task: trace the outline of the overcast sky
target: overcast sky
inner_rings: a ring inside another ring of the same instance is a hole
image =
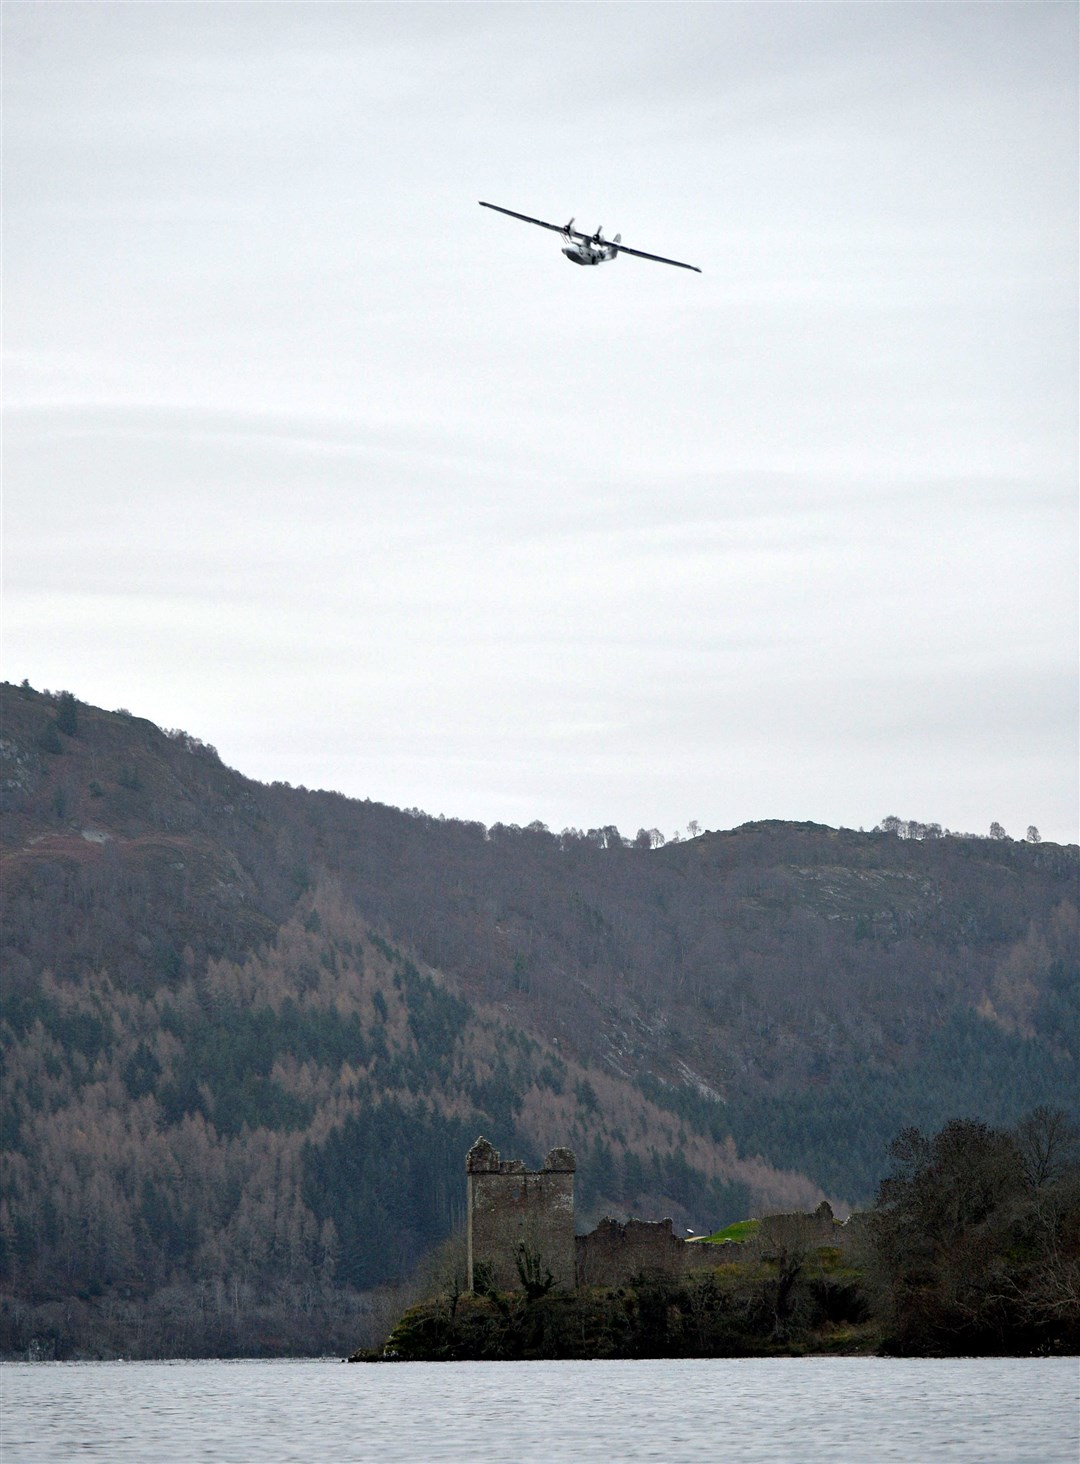
[[[1077,839],[1077,9],[1071,4],[684,5],[7,4],[4,23],[4,675],[188,729],[243,772],[488,822],[717,828],[768,816],[869,828],[888,812],[966,829]],[[629,258],[588,270],[562,259],[559,237],[476,207],[479,200],[609,233],[702,267],[701,275]]]

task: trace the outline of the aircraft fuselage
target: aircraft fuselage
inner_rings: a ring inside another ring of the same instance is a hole
[[[573,263],[584,266],[592,266],[613,260],[619,251],[601,242],[587,240],[580,242],[572,242],[563,246],[561,252]]]

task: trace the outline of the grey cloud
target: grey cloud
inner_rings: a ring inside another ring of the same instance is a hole
[[[1046,834],[1075,832],[1076,14],[1065,6],[9,6],[5,8],[6,564],[8,663],[33,679],[192,728],[248,771],[489,819],[717,825],[769,813],[868,824],[889,810],[967,827],[1037,822]],[[620,230],[631,244],[702,263],[700,278],[623,258],[602,271],[570,270],[552,237],[477,209],[477,198]],[[332,728],[308,713],[334,697]]]

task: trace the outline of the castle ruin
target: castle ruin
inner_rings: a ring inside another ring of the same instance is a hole
[[[575,1155],[562,1147],[551,1149],[541,1170],[529,1172],[520,1160],[503,1160],[490,1142],[480,1136],[466,1155],[467,1189],[467,1273],[469,1290],[517,1290],[526,1279],[518,1266],[540,1275],[550,1271],[553,1281],[568,1290],[580,1286],[629,1284],[640,1275],[676,1276],[717,1266],[720,1252],[730,1262],[745,1250],[743,1243],[725,1242],[722,1247],[699,1241],[686,1241],[674,1234],[671,1218],[660,1221],[603,1219],[589,1235],[575,1235],[574,1194]],[[845,1245],[851,1234],[835,1221],[830,1206],[824,1200],[813,1214],[771,1215],[760,1222],[758,1246],[766,1251],[787,1245]]]
[[[574,1192],[575,1155],[568,1148],[552,1148],[541,1171],[528,1171],[520,1160],[503,1160],[490,1142],[480,1136],[467,1154],[467,1269],[469,1289],[517,1290],[524,1281],[518,1265],[535,1267],[541,1276],[549,1270],[554,1281],[567,1289],[593,1284],[622,1285],[641,1273],[677,1274],[711,1263],[701,1247],[690,1246],[674,1234],[671,1219],[655,1222],[632,1219],[622,1222],[606,1218],[588,1235],[575,1235]]]
[[[503,1161],[489,1141],[480,1136],[466,1156],[467,1190],[467,1269],[469,1289],[475,1290],[480,1281],[503,1290],[517,1288],[522,1282],[517,1268],[518,1258],[550,1271],[555,1281],[570,1290],[576,1285],[574,1202],[573,1186],[576,1161],[573,1152],[565,1148],[552,1148],[541,1171],[528,1171],[520,1160]]]
[[[672,1220],[648,1221],[632,1218],[622,1222],[605,1216],[591,1233],[576,1237],[577,1284],[581,1286],[598,1285],[628,1285],[640,1274],[674,1276],[716,1262],[703,1248],[689,1245],[674,1233]]]

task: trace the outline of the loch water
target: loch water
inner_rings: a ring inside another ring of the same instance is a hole
[[[871,1464],[894,1460],[922,1464],[1075,1464],[1080,1454],[1077,1359],[773,1359],[354,1365],[331,1360],[74,1363],[10,1363],[1,1368],[0,1458],[4,1464],[70,1464],[74,1461],[150,1464],[290,1464],[417,1461],[542,1461],[546,1464],[574,1464],[578,1461],[720,1461],[724,1464]]]

